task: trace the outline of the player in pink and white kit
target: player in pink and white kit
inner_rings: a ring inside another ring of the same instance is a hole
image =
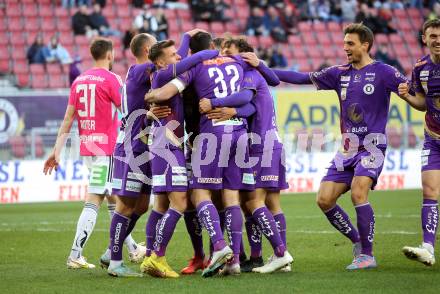
[[[59,166],[59,155],[70,130],[73,120],[77,118],[80,140],[80,153],[90,172],[88,191],[84,207],[77,224],[77,228],[71,252],[67,262],[67,268],[95,268],[93,264],[88,263],[82,255],[82,251],[93,230],[97,217],[98,210],[105,196],[111,194],[111,187],[112,155],[116,141],[118,124],[117,111],[121,103],[121,93],[122,81],[120,77],[110,71],[114,60],[113,43],[108,39],[96,39],[91,43],[90,50],[96,65],[77,77],[72,85],[68,104],[63,122],[59,130],[56,144],[51,154],[44,165],[44,173],[49,174]]]

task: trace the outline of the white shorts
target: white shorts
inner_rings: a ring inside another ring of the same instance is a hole
[[[83,161],[87,167],[89,171],[89,178],[88,193],[102,195],[111,195],[112,188],[112,184],[113,160],[113,156],[84,156]]]

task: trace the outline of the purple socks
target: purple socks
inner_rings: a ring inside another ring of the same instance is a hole
[[[283,212],[277,213],[279,214],[274,215],[274,219],[276,223],[278,231],[279,231],[282,241],[285,246],[286,250],[287,249],[286,230],[287,230],[286,225],[286,220]]]
[[[258,224],[264,236],[268,239],[272,246],[274,250],[274,254],[279,257],[284,257],[285,247],[282,241],[279,233],[273,216],[267,208],[266,205],[255,210],[252,215],[254,219]]]
[[[194,256],[197,257],[203,258],[204,256],[203,244],[202,233],[202,226],[197,216],[197,211],[195,210],[191,210],[193,211],[186,211],[184,214],[184,219],[188,233],[189,234],[194,251]]]
[[[115,212],[112,218],[110,229],[110,240],[111,260],[116,261],[122,261],[122,249],[123,243],[127,234],[127,229],[130,222],[130,218],[124,216],[116,212]]]
[[[373,256],[372,252],[374,235],[375,222],[374,213],[371,206],[367,201],[367,203],[355,206],[356,211],[357,215],[357,223],[362,249],[361,253],[366,255]]]
[[[352,243],[356,243],[360,241],[359,233],[354,227],[351,222],[348,215],[346,213],[338,204],[336,206],[329,210],[325,212],[325,214],[329,221],[335,228],[352,241]]]
[[[163,214],[158,212],[154,210],[152,210],[149,216],[148,220],[146,224],[146,246],[147,250],[146,255],[150,257],[151,253],[154,249],[153,247],[154,245],[156,234],[156,227],[160,219],[162,218]]]
[[[169,208],[162,217],[158,223],[156,227],[156,235],[154,245],[154,250],[157,256],[165,256],[167,246],[174,232],[176,225],[180,218],[181,218],[182,214],[173,208]]]
[[[250,245],[251,253],[250,252],[251,257],[256,258],[262,256],[262,235],[261,230],[257,223],[258,222],[255,222],[252,216],[248,216],[246,219],[245,224],[246,231],[249,244]]]
[[[438,208],[438,202],[435,200],[427,199],[423,199],[423,204],[421,212],[422,227],[423,233],[423,242],[428,243],[435,247],[436,232],[437,230],[439,217]]]
[[[225,208],[225,227],[228,237],[230,241],[230,246],[234,254],[234,262],[238,262],[239,260],[241,240],[242,240],[242,230],[243,220],[240,207],[237,205],[233,206]]]
[[[214,251],[218,251],[223,249],[226,245],[226,242],[224,240],[220,225],[219,215],[215,207],[211,201],[202,201],[197,207],[197,212],[199,219],[207,231],[212,243],[214,247]]]

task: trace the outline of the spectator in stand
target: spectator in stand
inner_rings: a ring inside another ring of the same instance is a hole
[[[29,48],[27,52],[27,57],[29,64],[33,64],[35,63],[40,64],[44,64],[45,63],[45,59],[43,54],[44,42],[42,34],[38,34],[35,39],[33,43]]]
[[[390,34],[396,33],[397,31],[392,25],[391,23],[392,19],[392,15],[391,10],[383,8],[380,8],[377,12],[377,13],[376,17],[379,24],[379,33]],[[375,11],[377,10],[372,10]]]
[[[268,35],[268,31],[266,29],[264,25],[264,22],[263,13],[261,9],[257,7],[253,7],[251,11],[251,13],[248,19],[246,27],[246,34],[251,36],[255,36]]]
[[[269,7],[264,18],[263,22],[266,29],[269,32],[273,39],[279,42],[286,42],[287,40],[287,36],[281,23],[280,16],[279,18],[278,11],[273,7]]]
[[[311,18],[315,20],[319,20],[326,21],[330,20],[330,2],[326,0],[309,0],[309,13]]]
[[[51,37],[50,42],[47,46],[43,48],[43,55],[46,63],[53,63],[58,62],[62,64],[70,64],[72,61],[70,55],[64,47],[59,43],[59,38],[55,35]]]
[[[340,2],[342,13],[342,20],[346,22],[354,22],[357,13],[358,7],[357,0],[340,0]]]
[[[403,68],[398,60],[391,57],[388,53],[388,46],[384,44],[379,44],[378,47],[378,49],[374,57],[375,59],[383,62],[394,67],[402,73],[404,73],[404,69]]]
[[[225,9],[229,9],[231,7],[222,0],[213,0],[213,9],[212,14],[211,21],[216,21],[225,22],[231,20],[225,16]]]
[[[93,29],[99,32],[99,35],[104,36],[120,36],[121,34],[119,31],[111,28],[106,18],[102,13],[102,9],[99,3],[95,3],[93,6],[93,11],[89,16],[90,22],[92,29]]]
[[[106,0],[94,0],[95,5],[96,4],[99,4],[102,9],[105,8],[106,4]]]
[[[155,17],[157,21],[158,27],[158,28],[155,34],[157,39],[159,40],[159,41],[168,39],[168,28],[169,28],[167,19],[166,18],[163,10],[162,9],[158,9],[156,12]]]
[[[275,44],[272,55],[270,59],[269,65],[270,67],[279,68],[285,68],[289,65],[288,64],[287,60],[283,54],[282,49],[280,46],[276,45]]]
[[[428,18],[430,20],[440,18],[440,4],[439,2],[435,2],[433,5],[433,8],[431,12],[429,13]]]
[[[153,31],[150,26],[150,22],[146,19],[143,20],[143,26],[137,31],[140,33],[145,33],[153,35],[155,35],[156,31]]]
[[[157,20],[151,12],[149,8],[149,5],[144,5],[144,8],[141,14],[140,14],[135,18],[134,23],[137,28],[141,29],[143,26],[145,30],[144,21],[148,21],[148,29],[152,32],[156,32],[158,28],[158,24]]]
[[[318,72],[322,70],[331,66],[331,64],[328,58],[327,57],[324,61],[316,70]]]
[[[75,5],[81,6],[82,5],[91,6],[92,4],[92,0],[62,0],[62,6],[65,8],[75,7]],[[102,1],[104,5],[101,7],[104,7],[106,1],[104,0],[96,0],[93,2],[97,2],[101,4]]]
[[[283,11],[282,16],[281,18],[284,29],[288,35],[295,35],[299,33],[297,26],[299,21],[299,19],[298,12],[295,10],[293,5],[286,5],[285,9]]]
[[[251,8],[256,7],[263,8],[263,9],[267,7],[268,5],[268,0],[249,0],[247,1],[248,3]]]
[[[371,9],[370,9],[366,3],[362,3],[359,8],[359,12],[357,14],[355,18],[355,22],[359,23],[361,22],[366,26],[371,29],[374,34],[378,33],[381,30],[380,25],[377,19],[373,14]]]
[[[133,23],[131,27],[131,28],[125,32],[125,34],[123,38],[123,41],[124,49],[129,49],[130,47],[130,43],[132,39],[135,35],[139,33],[138,29],[137,28]]]
[[[191,6],[193,17],[195,21],[205,21],[209,22],[212,21],[215,8],[214,3],[210,0],[192,0],[191,2]]]
[[[90,38],[95,36],[98,34],[97,31],[93,30],[92,27],[89,15],[88,14],[88,9],[86,5],[80,5],[79,9],[72,17],[72,28],[74,32],[75,35],[85,35]]]
[[[280,9],[284,9],[285,5],[284,0],[268,0],[268,6],[272,6],[277,8]]]
[[[270,48],[264,48],[258,47],[257,50],[257,54],[261,60],[263,60],[266,64],[270,64],[271,59],[272,55],[272,49]]]

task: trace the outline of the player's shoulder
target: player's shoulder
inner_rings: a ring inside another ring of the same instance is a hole
[[[345,72],[349,71],[351,68],[352,67],[348,64],[341,64],[339,65],[335,65],[327,67],[324,68],[319,71],[312,72],[311,75],[311,76],[316,78],[326,75],[324,76],[328,76],[330,75],[335,76],[343,74]]]
[[[426,65],[428,65],[430,60],[430,56],[428,55],[426,55],[419,59],[418,59],[413,68],[413,70],[419,70],[419,71],[423,69]]]
[[[120,75],[117,74],[111,71],[108,71],[109,80],[112,82],[116,82],[120,84],[122,87],[123,83],[123,80]]]
[[[383,74],[384,73],[393,73],[399,72],[396,68],[392,66],[381,61],[375,61],[373,65],[374,69],[375,67],[375,71],[376,71]]]

